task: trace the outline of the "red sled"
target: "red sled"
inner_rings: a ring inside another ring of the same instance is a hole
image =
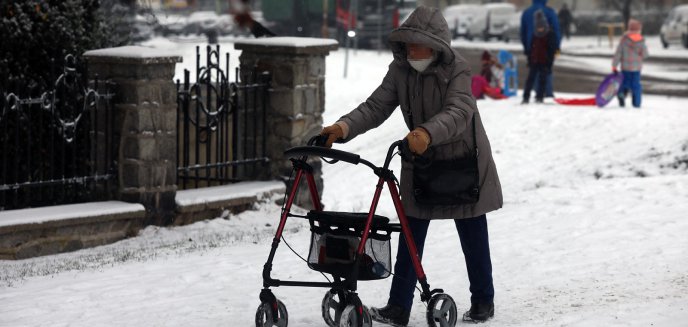
[[[618,73],[614,73],[607,75],[598,88],[595,97],[585,98],[575,98],[571,99],[559,98],[555,98],[555,102],[562,105],[585,106],[591,106],[595,105],[601,108],[605,106],[616,96],[623,81],[623,75]]]

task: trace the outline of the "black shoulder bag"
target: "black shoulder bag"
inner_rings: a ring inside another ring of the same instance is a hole
[[[475,127],[475,117],[472,121],[473,133],[473,152],[468,157],[444,160],[433,160],[421,157],[413,158],[413,193],[417,204],[430,206],[439,205],[453,205],[474,204],[478,202],[480,193],[478,162],[479,151],[477,145]]]

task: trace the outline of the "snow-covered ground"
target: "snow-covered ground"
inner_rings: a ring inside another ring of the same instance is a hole
[[[520,106],[517,99],[478,102],[492,146],[505,196],[504,209],[488,214],[496,294],[496,316],[484,326],[685,326],[688,316],[688,128],[686,99],[646,95],[642,109],[563,107],[552,104]],[[147,227],[139,236],[113,244],[77,252],[18,261],[0,261],[0,326],[252,326],[262,284],[261,275],[281,208],[273,202],[277,197],[243,213],[176,228]],[[347,79],[342,79],[344,51],[332,52],[328,59],[325,123],[331,123],[365,99],[382,79],[391,56],[363,50],[352,55]],[[468,282],[458,239],[451,221],[434,221],[430,228],[424,263],[431,286],[444,288],[464,311],[469,306]],[[322,198],[328,210],[366,210],[370,203],[376,179],[366,167],[341,164],[324,167],[325,190]],[[319,305],[325,289],[279,287],[273,291],[287,305],[290,326],[323,326]],[[380,164],[390,143],[408,133],[398,110],[379,128],[337,148],[354,152]],[[325,281],[282,244],[276,257],[273,278]],[[306,221],[294,218],[287,223],[285,238],[302,257],[308,255],[309,233]],[[391,279],[360,283],[360,295],[366,306],[384,305]],[[417,298],[409,326],[425,326],[424,305]],[[378,212],[393,219],[395,213],[386,191]],[[192,55],[192,44],[166,43]],[[392,169],[400,169],[396,159]]]
[[[574,35],[569,39],[562,40],[561,49],[563,54],[579,55],[609,56],[613,55],[620,39],[622,35],[616,34],[611,47],[607,35],[598,36],[580,36]],[[646,41],[651,56],[661,58],[675,58],[688,59],[688,49],[676,44],[672,44],[669,48],[664,49],[661,43],[659,36],[655,35],[646,36]],[[522,51],[522,46],[519,40],[508,42],[493,40],[487,42],[479,40],[468,41],[462,38],[459,38],[452,41],[453,46],[463,47],[482,48],[493,50],[497,50],[502,49],[512,51]]]
[[[613,47],[610,47],[608,37],[604,34],[598,44],[598,38],[594,36],[574,36],[570,39],[561,41],[562,52],[555,62],[556,65],[603,73],[611,72],[611,58],[621,37],[617,35],[614,41]],[[644,63],[643,77],[652,77],[676,81],[684,81],[688,83],[688,68],[686,64],[688,60],[688,50],[679,45],[672,45],[667,50],[663,48],[658,36],[647,36],[647,45],[650,59]],[[502,41],[493,40],[488,42],[476,40],[470,41],[461,38],[453,40],[452,45],[459,48],[474,48],[494,51],[503,50],[515,52],[522,52],[522,46],[519,41],[507,43]],[[676,60],[683,60],[683,64],[678,64]],[[668,58],[672,62],[662,62]]]

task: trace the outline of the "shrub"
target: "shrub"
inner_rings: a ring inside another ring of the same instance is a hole
[[[67,54],[79,56],[86,50],[128,44],[129,26],[127,17],[133,16],[132,1],[100,0],[30,0],[16,1],[0,0],[0,34],[2,38],[0,45],[0,89],[8,89],[10,81],[19,81],[24,85],[37,84],[42,87],[50,84],[60,72]]]

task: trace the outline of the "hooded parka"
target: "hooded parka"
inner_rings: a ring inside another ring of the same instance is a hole
[[[413,167],[411,163],[402,160],[400,193],[407,216],[423,219],[456,219],[476,217],[502,207],[503,202],[501,187],[491,152],[491,148],[474,99],[471,94],[471,74],[466,62],[450,45],[451,38],[447,22],[438,9],[421,6],[414,11],[402,26],[392,32],[389,38],[394,57],[381,84],[364,103],[338,120],[347,124],[348,133],[343,141],[347,141],[383,123],[397,107],[401,108],[408,130],[421,127],[428,131],[431,137],[429,153],[432,159],[447,159],[467,157],[473,153],[473,131],[472,118],[475,118],[475,129],[476,141],[479,152],[478,158],[480,189],[480,197],[477,203],[468,205],[424,206],[416,204],[413,195],[412,175]],[[433,48],[436,60],[420,74],[407,63],[405,46],[409,42]]]
[[[547,6],[547,0],[533,0],[532,5],[523,11],[521,18],[520,36],[524,51],[524,53],[529,54],[531,48],[535,26],[535,13],[540,10],[543,12],[556,38],[556,49],[560,49],[561,35],[559,20],[557,14],[553,9]]]

